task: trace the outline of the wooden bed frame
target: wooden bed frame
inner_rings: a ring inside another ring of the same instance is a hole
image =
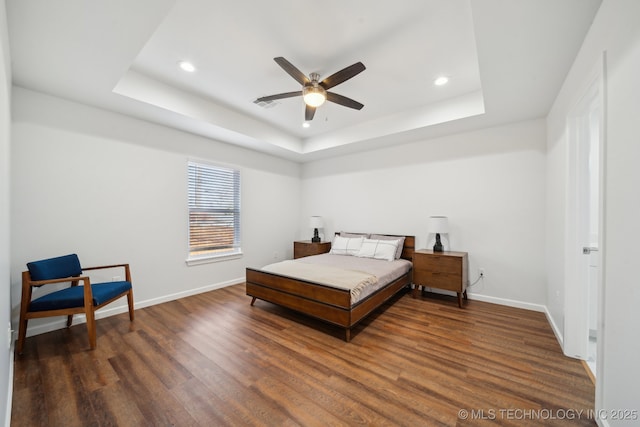
[[[412,282],[412,270],[359,302],[351,306],[350,291],[330,287],[322,284],[291,278],[268,272],[261,271],[257,269],[246,268],[246,294],[253,297],[251,303],[252,307],[257,299],[259,299],[279,305],[344,328],[345,332],[345,339],[348,343],[351,338],[351,329],[359,322],[397,293]],[[404,245],[401,258],[411,261],[415,247],[415,236],[393,236],[397,237],[405,237]]]

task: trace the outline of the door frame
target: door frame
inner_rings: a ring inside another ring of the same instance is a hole
[[[602,324],[604,304],[603,298],[604,278],[604,258],[606,250],[604,244],[605,165],[605,128],[606,124],[605,95],[605,76],[606,52],[602,56],[585,81],[584,87],[570,111],[566,121],[567,147],[567,203],[565,223],[565,286],[564,299],[563,350],[565,355],[585,360],[588,356],[589,318],[589,305],[588,295],[584,290],[580,278],[584,257],[580,249],[585,243],[579,233],[581,219],[580,214],[581,186],[579,181],[581,162],[585,147],[580,144],[580,132],[584,131],[585,127],[581,120],[590,113],[590,107],[594,101],[598,103],[599,113],[599,193],[598,250],[597,255],[599,268],[597,297],[598,301],[596,372],[602,372],[602,344],[605,338]]]

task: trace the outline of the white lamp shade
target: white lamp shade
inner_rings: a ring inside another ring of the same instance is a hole
[[[311,228],[322,228],[323,226],[323,220],[321,216],[311,216],[310,218],[310,222],[309,224]]]
[[[428,223],[428,231],[435,234],[438,233],[449,233],[449,227],[448,218],[444,216],[430,216]]]
[[[304,101],[308,106],[315,107],[319,107],[325,102],[326,98],[326,90],[316,82],[312,82],[311,86],[308,84],[303,87],[303,97]]]
[[[322,92],[315,88],[311,87],[305,87],[303,98],[306,105],[313,107],[318,107],[322,105],[326,100],[326,96],[323,94],[324,90]]]

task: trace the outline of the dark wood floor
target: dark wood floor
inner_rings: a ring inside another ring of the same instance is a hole
[[[135,323],[130,323],[126,314],[98,320],[98,349],[89,352],[85,324],[27,339],[24,355],[15,358],[12,426],[87,426],[120,425],[178,426],[259,425],[269,426],[386,425],[428,426],[437,425],[595,425],[586,414],[593,406],[594,388],[580,361],[564,357],[543,314],[470,300],[465,309],[459,309],[453,298],[427,296],[417,300],[403,293],[355,329],[351,343],[342,341],[342,331],[261,301],[251,308],[242,284],[171,302],[137,310]]]

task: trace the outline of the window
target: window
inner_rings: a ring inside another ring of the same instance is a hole
[[[234,169],[204,164],[188,162],[188,196],[189,218],[189,260],[218,257],[241,254],[240,241],[240,172]]]

